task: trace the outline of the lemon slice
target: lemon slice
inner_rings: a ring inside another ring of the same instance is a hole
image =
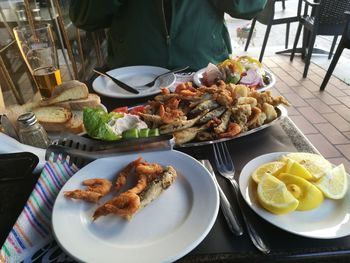
[[[322,177],[325,173],[326,172],[332,168],[332,167],[331,163],[321,156],[316,154],[300,152],[301,153],[297,152],[298,153],[290,153],[283,157],[282,160],[286,160],[286,158],[292,159],[293,160],[304,166],[311,174],[313,176],[314,180],[316,180]]]
[[[259,183],[261,178],[267,173],[272,174],[279,170],[286,165],[285,164],[285,163],[277,161],[273,161],[275,162],[269,162],[259,166],[252,174],[252,179],[257,183]]]
[[[288,213],[295,210],[298,206],[299,202],[287,189],[286,185],[276,177],[268,173],[260,179],[257,190],[258,200],[262,207],[271,212],[275,214],[283,214]]]
[[[310,180],[315,179],[309,171],[302,165],[298,162],[288,158],[286,167],[285,172],[286,173],[292,174],[305,179],[308,180]]]
[[[302,211],[311,210],[316,208],[320,206],[324,199],[322,192],[314,185],[305,179],[299,176],[291,174],[285,173],[281,173],[279,178],[286,186],[289,192],[291,192],[296,199],[298,199],[299,203],[298,207],[295,209]]]
[[[340,199],[344,197],[347,191],[348,187],[348,180],[346,172],[344,167],[342,163],[341,165],[337,166],[328,172],[315,183],[315,184],[323,193],[326,197],[333,199]]]

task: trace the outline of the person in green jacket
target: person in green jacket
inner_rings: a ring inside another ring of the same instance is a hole
[[[158,66],[170,69],[188,65],[191,70],[195,71],[204,67],[209,63],[218,63],[226,59],[232,52],[229,34],[224,22],[224,12],[233,17],[243,19],[251,19],[264,8],[266,0],[102,0],[71,0],[70,9],[70,18],[77,27],[87,31],[94,31],[100,29],[109,28],[108,35],[108,68],[115,68],[134,65],[149,65]]]

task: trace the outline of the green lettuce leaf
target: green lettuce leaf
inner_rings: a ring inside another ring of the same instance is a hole
[[[111,141],[121,139],[121,135],[115,133],[112,128],[107,123],[113,119],[123,117],[123,114],[114,112],[107,113],[103,110],[98,108],[84,108],[83,117],[84,125],[88,135],[93,138]]]

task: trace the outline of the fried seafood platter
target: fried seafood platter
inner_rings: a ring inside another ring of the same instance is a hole
[[[177,174],[175,170],[172,166],[168,166],[164,167],[157,163],[152,163],[146,162],[141,156],[126,165],[122,170],[118,172],[113,184],[110,180],[103,178],[94,178],[83,180],[82,185],[87,189],[76,189],[64,192],[64,196],[68,198],[94,203],[99,203],[100,199],[112,192],[114,193],[112,198],[97,207],[93,215],[93,221],[102,216],[112,214],[129,220],[141,209],[149,204],[158,197],[161,193],[172,185],[176,178]],[[122,190],[130,177],[134,177],[134,185],[128,189],[123,191]]]
[[[290,106],[289,102],[282,96],[273,96],[271,91],[259,92],[252,90],[246,85],[227,84],[223,81],[218,81],[217,84],[207,87],[203,86],[198,88],[194,88],[192,82],[183,83],[178,85],[172,94],[166,89],[162,89],[162,94],[157,96],[146,104],[143,111],[139,113],[140,118],[147,123],[148,127],[157,128],[159,129],[160,134],[173,134],[175,138],[175,142],[177,146],[189,146],[205,144],[209,142],[221,140],[227,140],[251,133],[268,124],[280,117],[280,112],[279,105]]]

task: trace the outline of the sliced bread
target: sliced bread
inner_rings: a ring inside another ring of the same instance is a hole
[[[33,109],[33,111],[37,119],[44,127],[47,131],[59,131],[61,127],[62,129],[62,124],[66,124],[72,117],[72,112],[68,109],[62,107],[56,106],[49,106],[45,107],[41,107]]]
[[[42,101],[41,104],[43,106],[51,105],[66,101],[84,99],[88,98],[89,92],[87,86],[83,83],[79,81],[75,80],[70,80],[72,81],[65,82],[55,88],[51,97],[47,99]]]
[[[72,132],[70,133],[78,134],[84,132],[85,132],[85,130],[83,120],[83,111],[79,110],[75,111],[76,110],[72,111],[72,117],[65,125],[64,129],[61,129],[67,132]]]
[[[64,107],[73,110],[82,110],[86,107],[91,107],[93,108],[97,107],[101,105],[101,101],[100,97],[96,94],[90,93],[86,99],[82,99],[66,101],[57,103],[54,105]]]

